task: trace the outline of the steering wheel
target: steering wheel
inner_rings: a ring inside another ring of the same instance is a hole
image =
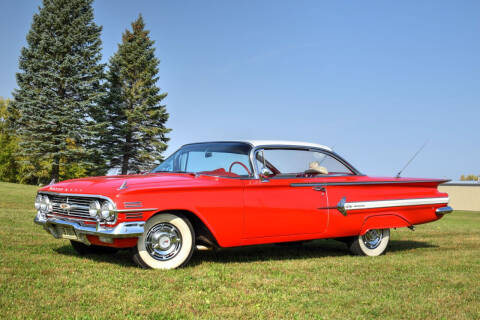
[[[248,173],[248,175],[251,175],[251,173],[247,166],[246,166],[242,163],[238,161],[234,161],[234,163],[233,161],[229,168],[229,173],[233,173],[231,171],[233,166],[236,164],[241,165]]]

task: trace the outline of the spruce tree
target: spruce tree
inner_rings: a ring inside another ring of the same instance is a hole
[[[19,64],[20,71],[17,75],[18,88],[14,93],[14,100],[12,107],[17,109],[21,116],[17,123],[18,132],[22,140],[20,144],[22,156],[31,159],[32,164],[40,160],[49,164],[50,178],[57,179],[86,174],[91,162],[91,155],[92,137],[95,133],[96,126],[92,119],[91,113],[95,111],[102,96],[101,83],[104,65],[100,64],[101,56],[101,42],[100,38],[101,28],[94,23],[92,0],[43,0],[43,4],[33,18],[31,28],[27,35],[27,45],[22,49]]]
[[[165,125],[169,115],[166,110],[166,106],[161,103],[168,93],[160,93],[160,89],[157,85],[159,60],[155,56],[154,41],[149,38],[149,30],[145,30],[145,25],[141,15],[131,24],[132,30],[126,30],[116,52],[109,61],[109,69],[107,75],[107,96],[103,103],[104,107],[102,117],[98,122],[109,123],[107,130],[102,136],[101,144],[103,147],[105,156],[111,168],[120,166],[122,175],[131,172],[138,172],[146,170],[162,158],[162,152],[166,149],[168,140],[166,134],[171,131]]]

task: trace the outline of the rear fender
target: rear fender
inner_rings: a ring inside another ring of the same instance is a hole
[[[365,219],[360,231],[360,235],[364,235],[368,231],[374,229],[388,229],[393,228],[408,227],[412,225],[408,220],[401,216],[396,214],[383,214],[381,215],[370,216]]]

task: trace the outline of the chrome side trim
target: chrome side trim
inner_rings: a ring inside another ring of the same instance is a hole
[[[143,208],[139,209],[119,209],[115,211],[119,213],[132,212],[144,212],[155,211],[159,209],[157,208]]]
[[[346,211],[354,210],[358,210],[380,208],[397,207],[422,205],[441,204],[448,203],[449,199],[448,197],[438,197],[434,198],[426,198],[406,199],[384,200],[369,201],[353,202],[347,202],[343,205]]]
[[[322,207],[316,208],[319,209],[337,209],[342,215],[347,216],[347,212],[345,207],[346,201],[346,197],[343,197],[338,203],[336,206],[332,206]]]
[[[449,206],[445,206],[445,207],[438,208],[436,211],[436,214],[442,215],[444,214],[448,214],[452,212],[453,210],[453,208]]]
[[[142,235],[144,231],[144,226],[145,222],[140,221],[130,222],[123,222],[114,227],[110,228],[99,227],[98,229],[94,226],[91,227],[83,226],[76,222],[53,218],[43,219],[37,215],[34,220],[35,223],[43,226],[46,231],[50,233],[56,238],[61,238],[61,235],[56,234],[55,230],[55,226],[74,228],[76,234],[80,238],[84,235],[91,235],[112,238],[129,238],[138,237]]]
[[[125,202],[123,203],[125,208],[139,208],[143,206],[143,205],[141,201],[137,201],[133,202]]]
[[[337,205],[337,209],[341,214],[345,216],[347,215],[346,204],[346,197],[343,197],[339,202]]]
[[[419,183],[423,183],[438,182],[440,183],[444,181],[450,181],[448,180],[425,179],[423,180],[416,180],[382,181],[365,181],[343,182],[330,182],[308,183],[293,183],[289,186],[294,187],[303,187],[324,186],[338,186],[361,185],[373,185],[396,184],[402,184]]]
[[[428,198],[406,199],[380,200],[371,201],[353,202],[347,202],[345,196],[338,202],[337,206],[325,207],[321,207],[316,209],[337,209],[342,215],[346,216],[348,211],[355,210],[359,210],[381,208],[395,207],[414,206],[420,205],[443,204],[447,204],[450,198],[446,197]],[[445,209],[445,211],[449,211],[446,208],[450,208],[450,212],[444,212],[449,214],[452,210],[449,206],[435,210],[437,214],[443,214],[441,209]]]

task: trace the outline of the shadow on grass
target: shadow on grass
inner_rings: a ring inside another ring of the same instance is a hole
[[[60,254],[67,256],[76,257],[84,259],[89,259],[94,261],[103,262],[114,264],[116,264],[127,267],[135,267],[136,265],[133,261],[131,257],[130,249],[119,250],[117,253],[96,253],[80,255],[73,249],[71,245],[67,245],[54,249],[54,251]]]
[[[429,248],[437,248],[440,246],[426,242],[407,240],[391,240],[388,248],[388,252],[394,252],[410,250],[414,249]]]
[[[322,258],[342,256],[347,256],[351,255],[344,243],[334,240],[317,240],[297,245],[285,245],[281,244],[275,245],[263,245],[232,248],[221,249],[216,251],[205,251],[197,252],[192,258],[190,265],[195,265],[206,261],[213,262],[227,263],[232,262],[248,262],[278,260],[289,260],[315,258]],[[398,252],[423,248],[434,248],[438,246],[425,242],[405,240],[392,240],[389,245],[388,252]]]
[[[296,245],[283,244],[273,245],[263,245],[228,248],[210,251],[199,251],[194,254],[191,261],[189,262],[189,266],[194,266],[206,262],[232,263],[270,261],[273,260],[289,260],[315,258],[323,258],[350,255],[346,245],[338,241],[332,240],[317,240]],[[88,254],[81,256],[73,250],[69,244],[61,247],[54,249],[57,253],[68,256],[75,256],[81,258],[87,258],[95,261],[121,265],[127,267],[131,267],[136,266],[131,258],[131,250],[121,250],[114,254]],[[424,248],[436,248],[438,246],[425,242],[406,240],[392,240],[389,245],[388,252],[398,252]]]

